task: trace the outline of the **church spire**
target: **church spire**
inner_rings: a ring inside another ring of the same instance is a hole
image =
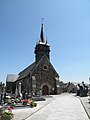
[[[35,56],[35,62],[37,62],[44,56],[42,55],[46,55],[46,56],[50,61],[50,45],[48,44],[47,37],[45,41],[44,36],[43,27],[43,23],[42,21],[41,28],[40,39],[39,40],[36,44],[35,51],[34,50]]]
[[[43,23],[42,21],[41,29],[40,38],[40,42],[44,43],[45,41],[44,40],[44,36],[43,27]]]

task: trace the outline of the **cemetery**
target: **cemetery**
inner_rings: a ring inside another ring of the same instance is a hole
[[[51,95],[44,96],[40,95],[42,96],[36,96],[32,94],[32,96],[27,96],[27,94],[25,94],[25,96],[20,95],[16,96],[13,94],[4,93],[1,97],[2,97],[0,100],[1,100],[0,105],[1,103],[0,110],[0,114],[1,120],[12,120],[10,119],[14,118],[14,115],[12,111],[15,109],[20,109],[20,108],[24,109],[25,108],[29,108],[33,109],[33,108],[38,106],[37,100],[38,101],[46,101],[45,97],[46,97],[47,98],[51,96]],[[82,82],[81,84],[77,84],[76,87],[76,91],[75,89],[74,94],[76,94],[76,96],[83,97],[87,97],[89,95],[88,90],[88,86],[84,84],[86,83]],[[66,83],[64,87],[61,88],[63,88],[62,92],[63,91],[62,93],[58,95],[58,96],[62,94],[67,91],[68,92],[67,93],[71,94],[68,89],[70,89],[70,90],[73,94],[73,88],[72,86],[72,90],[71,90],[71,85],[73,84],[70,84],[70,81],[66,86]],[[4,90],[6,88],[3,88],[3,92]],[[67,87],[67,90],[66,89]],[[89,101],[88,102],[89,104]],[[5,118],[6,116],[6,119]]]

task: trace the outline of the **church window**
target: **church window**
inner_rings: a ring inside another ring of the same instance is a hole
[[[44,65],[43,68],[44,70],[48,70],[48,66],[46,65]]]

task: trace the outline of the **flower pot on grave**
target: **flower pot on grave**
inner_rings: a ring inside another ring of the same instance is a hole
[[[27,105],[28,101],[29,100],[23,100],[23,105]]]

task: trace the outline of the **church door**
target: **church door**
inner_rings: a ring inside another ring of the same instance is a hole
[[[42,89],[42,95],[48,95],[49,94],[49,90],[47,85],[44,85]]]

